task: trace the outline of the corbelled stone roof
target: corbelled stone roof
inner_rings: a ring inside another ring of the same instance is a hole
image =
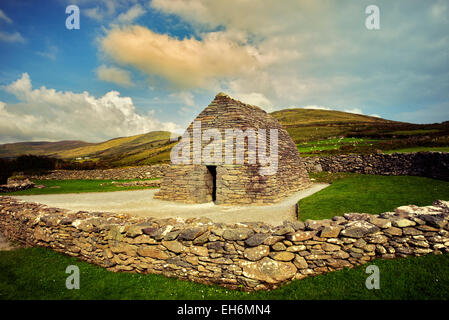
[[[295,161],[299,161],[299,153],[296,145],[287,132],[278,121],[261,108],[253,105],[247,104],[235,99],[220,91],[216,96],[212,102],[197,116],[187,129],[192,137],[194,121],[201,121],[201,133],[208,129],[217,129],[222,133],[223,141],[223,149],[225,142],[225,129],[238,129],[245,131],[248,129],[254,129],[257,137],[258,135],[258,129],[265,129],[267,140],[267,152],[269,152],[268,144],[270,137],[270,129],[276,129],[278,133],[278,149],[280,164],[288,158]],[[208,144],[208,141],[202,141],[202,147]]]

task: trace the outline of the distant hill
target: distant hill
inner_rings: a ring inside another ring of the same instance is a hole
[[[76,148],[85,147],[93,144],[81,141],[68,141],[48,142],[44,142],[26,142],[12,143],[4,144],[0,145],[0,158],[5,158],[16,157],[23,154],[44,155],[51,156],[55,155],[59,152]]]
[[[383,150],[398,149],[402,146],[409,147],[425,143],[434,146],[445,145],[449,143],[449,123],[431,124],[422,125],[393,121],[375,117],[338,111],[306,109],[299,108],[276,111],[271,113],[286,129],[297,145],[325,139],[348,137],[377,139],[380,144],[371,148],[379,148]],[[91,161],[103,161],[109,165],[114,166],[141,165],[169,161],[170,151],[176,142],[170,142],[170,132],[164,131],[155,131],[128,137],[115,138],[101,143],[91,143],[80,141],[39,142],[30,142],[12,143],[0,145],[0,158],[11,158],[24,154],[45,155],[78,162]],[[358,152],[358,150],[347,150],[351,151]]]
[[[312,109],[296,108],[292,109],[286,109],[269,113],[284,125],[300,125],[340,123],[349,123],[347,122],[356,123],[398,123],[395,121],[387,120],[382,118],[346,112],[341,111]]]
[[[304,142],[335,137],[355,136],[362,135],[364,136],[377,135],[381,132],[388,132],[403,128],[420,127],[417,125],[389,120],[381,118],[351,113],[339,111],[310,109],[297,108],[295,109],[288,109],[272,112],[271,115],[279,121],[286,129],[296,143]]]
[[[148,164],[168,160],[171,148],[174,144],[169,141],[171,133],[166,131],[154,131],[149,133],[126,137],[116,138],[100,143],[90,143],[79,141],[39,142],[26,142],[6,144],[0,145],[0,157],[7,158],[16,157],[23,154],[44,155],[69,160],[74,160],[79,162],[86,161],[94,161],[101,160],[115,166],[144,164]]]

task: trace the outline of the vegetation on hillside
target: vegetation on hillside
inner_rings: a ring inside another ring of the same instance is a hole
[[[446,151],[449,146],[449,122],[434,124],[420,125],[387,120],[380,118],[338,111],[303,109],[299,108],[282,110],[271,113],[286,129],[299,148],[300,153],[304,156],[321,156],[337,154],[387,152],[417,150],[421,151],[432,150]],[[16,157],[22,154],[44,155],[64,160],[59,168],[74,169],[88,169],[152,164],[169,161],[170,151],[176,142],[170,142],[170,133],[165,131],[155,131],[135,136],[118,138],[99,143],[87,143],[79,141],[44,142],[29,142],[0,145],[0,158]]]

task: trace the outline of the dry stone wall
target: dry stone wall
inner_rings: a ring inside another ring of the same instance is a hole
[[[170,165],[166,164],[159,164],[155,165],[151,165],[141,166],[122,168],[86,170],[56,170],[44,175],[39,175],[29,176],[30,179],[53,180],[83,179],[92,180],[98,179],[105,180],[145,179],[163,177],[166,168]]]
[[[34,183],[27,179],[23,180],[16,180],[8,179],[8,183],[3,185],[0,185],[0,192],[2,193],[18,191],[29,189],[35,187]]]
[[[339,172],[353,172],[366,174],[385,175],[405,175],[422,176],[449,181],[449,153],[437,152],[419,152],[417,153],[372,154],[361,155],[357,154],[345,155],[340,155],[325,157],[306,157],[302,158],[304,164],[309,172],[318,172],[322,171]]]
[[[273,226],[262,223],[242,223],[234,225],[214,223],[207,219],[161,219],[137,217],[108,213],[68,212],[38,204],[19,201],[9,197],[0,197],[0,231],[7,238],[31,246],[43,246],[106,268],[112,271],[152,273],[209,284],[215,283],[229,288],[249,290],[271,289],[293,279],[300,279],[344,268],[349,268],[366,263],[376,258],[388,259],[422,255],[447,253],[449,249],[449,201],[435,201],[432,206],[420,207],[411,205],[397,208],[394,212],[388,212],[376,215],[348,213],[329,220],[285,221],[282,225]]]

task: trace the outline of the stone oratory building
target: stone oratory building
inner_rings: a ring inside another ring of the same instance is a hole
[[[172,150],[171,158],[172,163],[166,171],[161,183],[161,188],[155,195],[154,199],[158,199],[188,203],[204,203],[213,201],[217,204],[228,205],[266,205],[277,202],[294,193],[310,186],[309,176],[301,159],[296,145],[287,132],[276,120],[259,107],[246,104],[234,99],[223,93],[219,93],[215,98],[197,117],[188,127],[181,140]],[[179,156],[181,150],[188,151],[189,159],[183,162],[174,164],[173,155]],[[211,143],[216,147],[210,154],[216,156],[215,161],[204,155],[204,151],[210,151]],[[261,165],[261,155],[271,159],[272,164],[265,162]],[[207,135],[208,130],[213,133],[214,139]],[[262,153],[258,148],[265,144],[265,149]],[[273,141],[277,142],[276,148],[270,149],[273,145]],[[195,132],[197,137],[200,132],[202,137],[195,140]],[[258,149],[253,149],[256,140]],[[237,133],[234,137],[229,132]]]

